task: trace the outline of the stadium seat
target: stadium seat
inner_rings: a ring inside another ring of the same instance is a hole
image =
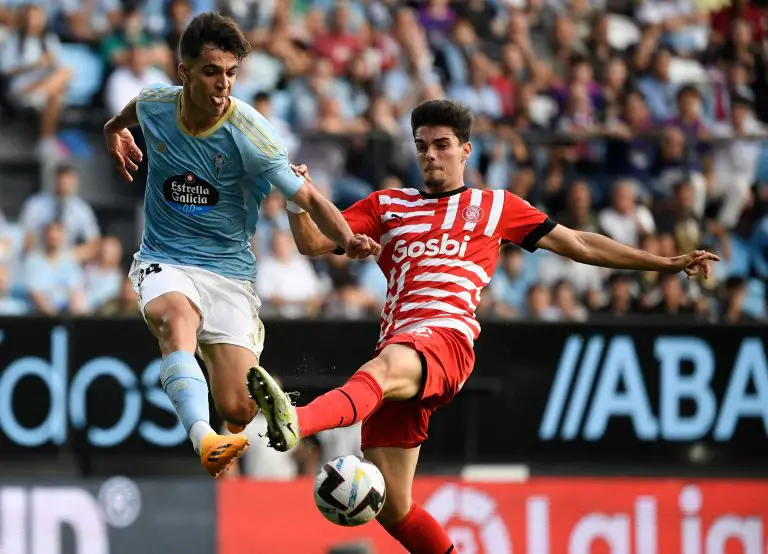
[[[764,279],[750,279],[747,284],[747,289],[746,296],[744,300],[743,309],[747,314],[757,318],[764,318],[766,315],[766,291]]]
[[[84,45],[66,43],[62,45],[60,56],[61,63],[71,69],[74,73],[69,85],[65,102],[69,106],[84,107],[90,104],[95,94],[99,91],[104,74],[104,64],[101,58]]]

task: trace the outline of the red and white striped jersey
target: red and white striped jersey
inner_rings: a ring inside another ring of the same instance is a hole
[[[547,216],[514,194],[503,190],[480,190],[463,187],[446,193],[430,194],[414,189],[396,189],[377,191],[347,209],[343,214],[354,232],[368,235],[382,245],[382,251],[378,263],[388,282],[387,296],[381,319],[380,343],[398,333],[410,331],[420,327],[439,327],[455,329],[463,333],[472,344],[481,331],[474,315],[482,290],[489,283],[495,269],[502,241],[508,241],[533,251],[538,240],[549,232],[555,225]]]

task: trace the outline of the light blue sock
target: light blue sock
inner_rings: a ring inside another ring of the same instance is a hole
[[[208,397],[208,386],[204,375],[193,354],[183,351],[176,351],[167,356],[162,362],[160,376],[162,387],[171,401],[181,422],[192,440],[195,450],[199,449],[200,432],[190,433],[192,428],[210,430],[210,417]],[[204,425],[194,425],[201,421]]]

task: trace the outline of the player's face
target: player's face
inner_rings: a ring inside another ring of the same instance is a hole
[[[215,117],[220,116],[229,108],[229,96],[236,77],[239,63],[235,54],[212,46],[205,46],[202,51],[200,57],[192,62],[180,64],[179,74],[184,84],[188,89],[191,100],[197,110],[204,114]]]
[[[454,189],[463,183],[464,166],[472,148],[470,143],[461,143],[451,128],[444,126],[424,126],[417,129],[415,136],[417,155],[426,187],[434,191]]]

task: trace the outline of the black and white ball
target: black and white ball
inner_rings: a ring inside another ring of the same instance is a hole
[[[370,461],[354,455],[348,455],[333,459],[325,464],[315,479],[314,494],[316,506],[323,516],[333,523],[343,526],[358,526],[373,520],[382,509],[386,496],[386,490],[383,476],[379,469]]]

